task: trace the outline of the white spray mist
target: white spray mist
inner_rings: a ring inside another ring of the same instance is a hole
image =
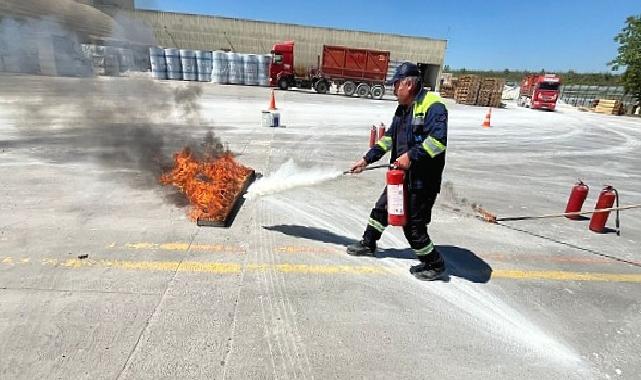
[[[248,199],[256,198],[260,196],[280,192],[297,187],[314,185],[338,177],[342,175],[342,171],[331,168],[314,167],[312,168],[302,168],[296,165],[294,161],[291,159],[281,165],[279,169],[267,176],[258,179],[248,190],[244,197]]]

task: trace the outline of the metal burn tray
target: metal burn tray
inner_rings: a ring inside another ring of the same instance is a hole
[[[222,227],[226,228],[230,227],[234,220],[240,208],[244,202],[244,198],[243,196],[246,192],[248,188],[255,180],[257,176],[254,170],[251,171],[246,178],[244,183],[240,191],[236,195],[234,200],[233,205],[228,213],[225,217],[223,221],[211,219],[212,218],[198,218],[196,222],[197,226],[206,227]]]

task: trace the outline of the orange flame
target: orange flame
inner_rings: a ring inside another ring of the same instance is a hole
[[[247,178],[251,170],[235,161],[232,154],[228,152],[223,154],[219,158],[207,157],[199,161],[188,149],[184,149],[174,155],[174,166],[172,170],[163,174],[160,179],[161,184],[175,186],[185,195],[191,205],[188,215],[192,221],[201,218],[218,221],[223,221],[229,213]]]

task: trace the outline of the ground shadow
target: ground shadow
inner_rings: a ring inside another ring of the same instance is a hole
[[[296,225],[276,225],[274,226],[264,226],[263,228],[267,230],[280,232],[286,235],[312,240],[333,244],[344,245],[354,244],[357,240],[349,238],[321,228]]]
[[[486,283],[490,280],[492,272],[492,268],[481,258],[468,249],[449,245],[441,245],[436,247],[446,261],[449,276],[442,281],[449,281],[450,276],[462,278],[475,283]],[[267,230],[280,232],[286,235],[338,245],[348,245],[356,242],[356,239],[349,238],[321,228],[296,225],[276,225],[262,227]],[[391,248],[389,249],[379,249],[376,254],[377,258],[417,259],[412,249],[403,249]]]
[[[519,228],[503,223],[497,222],[496,224],[512,230],[522,232],[532,236],[536,237],[569,247],[574,249],[579,250],[595,255],[609,259],[619,262],[631,265],[638,267],[641,267],[641,262],[633,261],[610,255],[587,248],[583,247],[551,237],[536,233],[523,229]],[[617,231],[607,228],[613,232]]]

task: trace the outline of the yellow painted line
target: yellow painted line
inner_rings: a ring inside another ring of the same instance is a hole
[[[555,271],[535,271],[513,270],[493,270],[491,274],[492,278],[505,278],[521,280],[545,280],[568,281],[584,281],[607,282],[624,282],[641,283],[641,274],[621,274],[605,273],[583,272]]]
[[[0,267],[13,267],[23,265],[39,265],[47,267],[78,268],[94,267],[138,271],[168,271],[213,273],[220,274],[239,273],[244,270],[252,272],[273,271],[285,273],[320,274],[355,274],[360,275],[377,274],[398,274],[406,272],[397,268],[390,268],[382,266],[334,265],[280,264],[248,264],[216,262],[178,261],[138,261],[95,259],[67,259],[45,258],[37,260],[26,257],[18,258],[8,257],[0,257]],[[627,274],[584,272],[522,270],[514,269],[512,270],[493,270],[491,276],[494,279],[533,280],[604,282],[641,283],[641,274]]]
[[[193,251],[216,252],[244,253],[244,249],[237,245],[213,244],[190,244],[186,242],[153,243],[149,242],[138,242],[134,243],[127,243],[119,247],[114,242],[106,247],[112,249],[116,248],[136,250],[156,250],[179,251]]]
[[[334,248],[329,248],[306,246],[291,246],[279,246],[274,248],[274,251],[278,253],[295,254],[322,254],[343,252],[344,251]]]
[[[48,267],[79,268],[93,267],[143,271],[164,271],[199,272],[223,274],[230,273],[240,273],[243,269],[254,272],[273,271],[287,273],[328,274],[386,274],[391,272],[385,268],[378,266],[319,265],[287,264],[249,264],[244,266],[238,263],[197,262],[161,261],[137,261],[93,259],[64,259],[44,258],[40,260],[40,265]],[[16,264],[26,264],[30,263],[22,260],[17,261],[10,257],[5,257],[0,263],[10,267]]]

